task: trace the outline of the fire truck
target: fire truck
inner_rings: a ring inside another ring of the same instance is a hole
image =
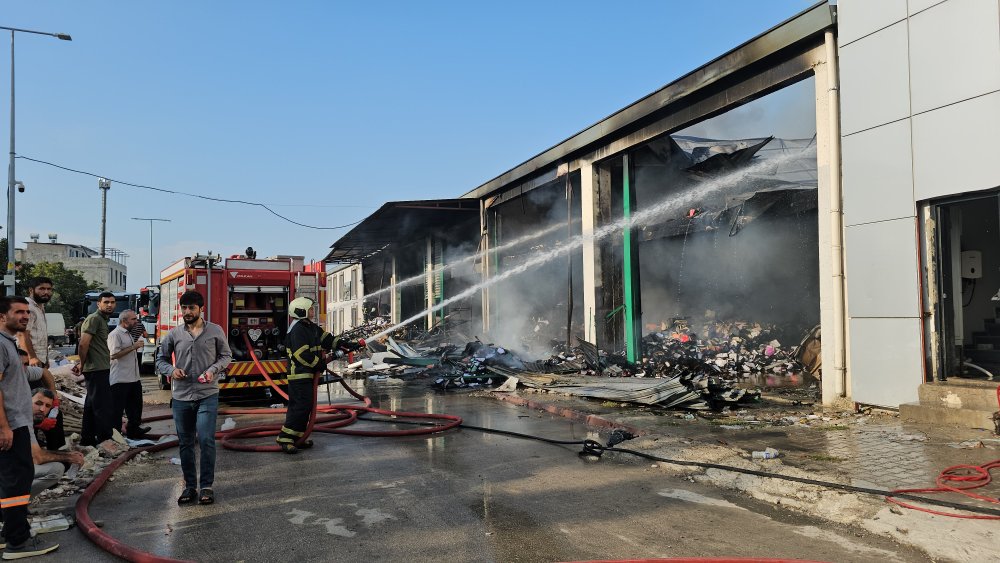
[[[159,320],[157,328],[157,343],[169,329],[184,323],[178,299],[187,291],[196,290],[205,297],[204,318],[221,326],[228,335],[233,361],[219,379],[220,394],[229,395],[270,397],[271,389],[261,372],[262,368],[278,385],[287,385],[287,355],[283,344],[289,322],[287,308],[290,300],[303,296],[312,299],[316,307],[314,319],[322,326],[325,322],[325,264],[321,262],[305,264],[302,256],[280,256],[258,259],[249,247],[247,253],[223,259],[217,255],[196,255],[180,259],[161,271]],[[169,389],[170,381],[161,374],[157,374],[161,388]]]

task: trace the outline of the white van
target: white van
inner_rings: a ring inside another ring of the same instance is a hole
[[[64,318],[61,313],[45,313],[46,317],[48,340],[49,345],[66,345],[67,341],[66,328]]]

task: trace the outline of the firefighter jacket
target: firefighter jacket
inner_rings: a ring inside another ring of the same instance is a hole
[[[322,368],[323,357],[322,350],[333,351],[337,346],[339,339],[335,337],[313,322],[305,320],[295,320],[289,328],[285,341],[286,350],[289,358],[289,367],[288,380],[294,380],[312,378],[314,373]]]

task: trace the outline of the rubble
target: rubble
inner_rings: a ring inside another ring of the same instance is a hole
[[[558,341],[550,342],[551,356],[540,360],[527,360],[502,345],[473,340],[462,348],[444,338],[436,339],[437,348],[412,347],[391,337],[368,343],[371,357],[348,366],[349,371],[359,370],[379,375],[370,377],[365,384],[402,383],[419,375],[431,378],[433,387],[447,390],[497,387],[515,376],[525,386],[602,399],[698,410],[720,410],[741,404],[761,401],[760,389],[746,388],[745,379],[766,374],[771,377],[812,373],[819,367],[811,358],[808,368],[799,360],[801,346],[786,346],[781,342],[789,338],[778,326],[742,321],[708,321],[694,331],[686,317],[659,325],[660,330],[648,333],[642,339],[642,359],[634,363],[628,362],[623,352],[608,354],[580,338],[574,347]],[[363,337],[385,324],[375,321],[351,331],[350,337]],[[812,329],[801,342],[817,343],[819,337]],[[615,379],[651,380],[646,383],[614,384]],[[566,376],[574,379],[553,380],[549,376]],[[407,371],[404,366],[428,368]],[[525,338],[537,338],[536,331]],[[715,315],[710,311],[705,316],[710,319]]]

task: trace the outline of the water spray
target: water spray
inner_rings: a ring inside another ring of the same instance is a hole
[[[494,252],[501,252],[542,237],[563,227],[559,223],[505,243],[491,250]],[[437,275],[466,263],[473,262],[481,255],[477,252],[453,262],[439,267],[435,267],[430,273],[432,275]],[[397,288],[425,281],[428,272],[422,272],[418,274],[398,282],[394,285]],[[363,296],[362,301],[390,291],[394,288],[392,285],[376,290]]]
[[[555,259],[581,246],[589,240],[597,241],[617,233],[623,228],[647,225],[653,220],[667,213],[690,206],[694,201],[702,199],[711,193],[737,184],[744,179],[754,174],[780,165],[801,155],[797,153],[787,153],[773,159],[760,160],[745,168],[734,171],[670,197],[659,203],[597,229],[591,234],[582,234],[547,252],[536,255],[517,266],[471,287],[371,336],[370,340],[381,338],[398,329],[427,315],[499,282],[519,274],[533,267]]]

